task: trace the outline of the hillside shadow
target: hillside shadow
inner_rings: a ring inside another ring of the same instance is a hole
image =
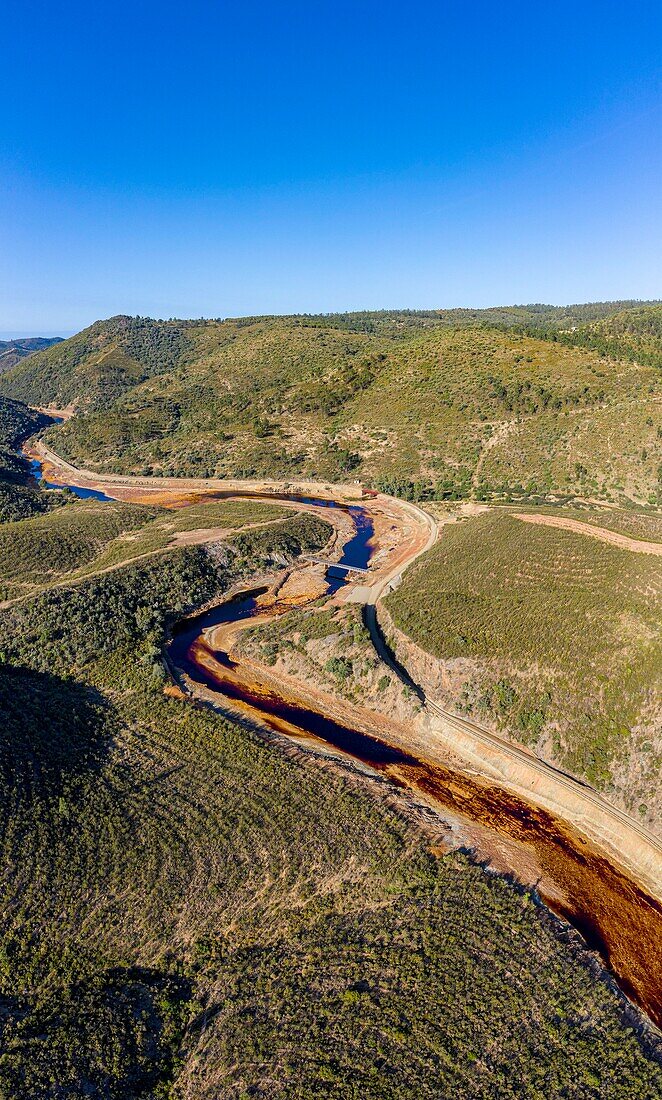
[[[98,772],[107,757],[111,742],[110,707],[102,696],[81,684],[46,673],[0,665],[0,788],[6,806],[8,797],[15,801],[22,794],[31,797],[57,798],[73,780]]]
[[[0,996],[0,1041],[6,1056],[0,1064],[0,1093],[3,1097],[66,1098],[94,1097],[105,1100],[153,1100],[157,1096],[170,1095],[169,1087],[177,1066],[176,1056],[185,1030],[193,985],[184,977],[146,968],[118,968],[93,974],[84,982],[54,987],[36,1001],[21,996]]]

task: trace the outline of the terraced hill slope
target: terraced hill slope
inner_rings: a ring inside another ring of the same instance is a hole
[[[662,608],[662,556],[644,551],[662,546],[661,521],[628,513],[607,512],[605,537],[597,538],[602,513],[556,509],[553,514],[511,514],[496,510],[443,527],[439,543],[407,573],[402,585],[385,602],[397,626],[435,660],[419,662],[432,697],[454,711],[510,735],[608,794],[615,802],[659,832],[662,828],[662,801],[659,778],[662,761],[662,637],[659,627]],[[634,535],[644,541],[641,551],[629,549]],[[607,541],[611,533],[624,540],[623,548]],[[575,525],[575,529],[555,526],[564,522]]]
[[[463,310],[230,320],[158,322],[125,316],[97,323],[77,336],[24,362],[1,379],[0,391],[33,404],[75,405],[79,414],[52,435],[54,448],[75,463],[109,471],[198,475],[352,477],[414,498],[541,499],[578,496],[656,505],[662,498],[662,305],[619,302],[556,309],[542,306],[480,311]]]

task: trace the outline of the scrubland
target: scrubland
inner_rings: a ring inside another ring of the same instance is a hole
[[[562,310],[539,307],[477,311],[442,311],[205,321],[158,322],[143,318],[111,318],[22,362],[0,380],[0,391],[23,400],[74,403],[79,415],[48,434],[56,450],[74,463],[126,473],[206,476],[355,478],[413,499],[547,500],[578,497],[655,507],[661,501],[662,437],[660,366],[662,362],[662,308],[659,304],[601,303]]]

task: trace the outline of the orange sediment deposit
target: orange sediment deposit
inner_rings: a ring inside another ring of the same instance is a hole
[[[216,644],[231,645],[239,624],[224,624],[222,636],[212,632],[209,645],[201,639],[192,646],[192,661],[214,681],[230,707],[305,745],[330,744],[297,718],[302,713],[333,721],[355,735],[350,748],[341,745],[340,752],[389,777],[395,783],[419,795],[452,824],[459,841],[500,872],[513,872],[522,883],[531,885],[557,914],[570,921],[607,963],[628,996],[643,1008],[658,1025],[662,1025],[662,905],[637,885],[569,824],[496,784],[458,769],[414,754],[400,728],[386,718],[334,700],[308,686],[305,697],[290,694],[291,685],[281,676],[271,681],[267,669],[228,653],[228,660],[218,661]]]
[[[647,894],[568,824],[546,811],[528,804],[499,786],[483,782],[425,761],[419,766],[397,766],[397,774],[408,786],[422,791],[436,802],[524,847],[542,872],[535,886],[552,909],[575,925],[591,947],[597,950],[617,977],[624,991],[647,1012],[658,1026],[662,1025],[662,905]]]
[[[114,498],[125,502],[160,507],[172,510],[178,510],[197,503],[204,503],[207,498],[205,494],[181,493],[164,490],[160,492],[156,491],[145,492],[139,489],[128,487],[118,487],[113,487],[112,494]]]
[[[271,591],[258,599],[258,606],[266,608],[273,604],[289,611],[291,607],[307,604],[325,595],[328,589],[328,585],[322,573],[321,567],[312,567],[289,572],[280,586],[275,597]]]
[[[187,698],[185,692],[177,685],[173,683],[168,683],[163,690],[165,695],[177,699],[183,700]]]
[[[55,483],[60,483],[59,473],[58,468],[51,463],[41,458],[40,452],[28,445],[24,445],[22,449],[24,455],[31,460],[39,460],[41,464],[41,477],[45,480],[51,481]],[[64,485],[64,481],[60,482]]]
[[[571,922],[609,966],[626,994],[649,1014],[658,1025],[662,1025],[662,905],[578,829],[546,808],[534,805],[512,790],[476,772],[448,746],[430,739],[427,732],[328,694],[311,682],[303,683],[236,653],[236,643],[241,630],[269,621],[295,606],[306,606],[321,581],[308,568],[287,578],[290,599],[268,592],[257,598],[256,614],[247,619],[224,623],[206,631],[194,641],[189,652],[193,692],[254,720],[302,746],[358,762],[383,775],[436,810],[450,826],[458,844],[468,848],[498,872],[514,874],[524,885],[531,885],[557,914]]]

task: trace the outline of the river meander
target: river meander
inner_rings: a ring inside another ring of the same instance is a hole
[[[208,639],[213,626],[259,618],[257,599],[263,590],[249,590],[175,626],[168,651],[171,664],[188,678],[195,694],[196,684],[232,704],[245,704],[260,722],[281,734],[317,740],[387,776],[393,783],[424,795],[442,810],[447,810],[531,851],[543,873],[539,885],[540,894],[555,912],[575,926],[615,975],[622,990],[658,1024],[662,1026],[662,907],[596,849],[569,824],[545,810],[528,803],[494,782],[429,761],[317,711],[302,700],[275,689],[272,683],[248,680],[231,654],[215,649]],[[307,499],[302,502],[346,509],[352,520],[355,532],[345,543],[340,563],[366,567],[373,551],[373,527],[369,514],[360,507]],[[333,571],[328,578],[331,593],[346,582],[342,570]],[[111,500],[106,494],[84,490],[85,494]]]

